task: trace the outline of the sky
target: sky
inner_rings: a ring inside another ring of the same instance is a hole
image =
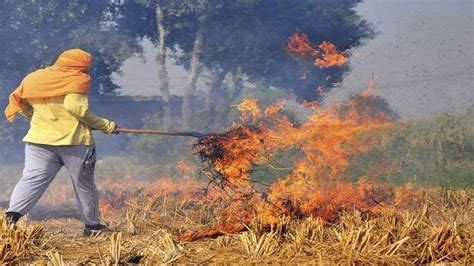
[[[377,79],[378,87],[374,93],[387,99],[388,103],[404,118],[427,117],[443,113],[462,114],[474,105],[474,0],[367,0],[357,8],[369,21],[375,24],[380,32],[378,36],[356,51],[360,55],[351,59],[352,70],[345,80],[341,89],[335,89],[330,97],[339,99],[358,92],[366,88],[367,84],[373,73]]]
[[[373,93],[385,98],[392,107],[404,119],[431,117],[443,113],[462,114],[474,107],[474,0],[366,0],[356,8],[370,22],[376,25],[379,34],[375,39],[367,41],[365,45],[353,51],[355,55],[350,60],[351,71],[345,78],[341,87],[335,89],[327,95],[327,102],[342,100],[367,88],[369,79],[374,75],[377,80],[377,88]],[[155,62],[156,50],[150,42],[144,41],[145,52],[142,58],[137,57],[127,60],[122,67],[123,76],[114,75],[115,82],[123,88],[121,92],[125,95],[156,95],[159,82]],[[184,84],[186,71],[168,61],[172,94],[180,95]],[[205,82],[200,80],[197,87]]]

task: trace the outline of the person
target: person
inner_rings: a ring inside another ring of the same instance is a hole
[[[99,117],[90,112],[88,106],[88,96],[90,89],[90,77],[88,73],[92,63],[92,57],[89,53],[79,49],[72,49],[62,53],[53,65],[30,73],[23,79],[19,86],[9,97],[9,103],[5,111],[6,119],[13,123],[17,113],[30,119],[30,128],[23,140],[25,144],[25,162],[22,177],[14,187],[8,209],[5,215],[8,221],[14,224],[34,206],[63,166],[67,169],[72,180],[75,196],[82,220],[85,224],[83,234],[88,237],[96,232],[108,231],[108,227],[99,222],[98,193],[94,179],[94,170],[96,159],[96,152],[91,129],[99,130],[105,133],[115,133],[116,125],[113,121]]]

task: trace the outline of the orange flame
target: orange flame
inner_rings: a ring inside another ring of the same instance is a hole
[[[288,39],[287,49],[290,53],[300,55],[310,55],[314,53],[315,51],[312,44],[309,40],[307,35],[303,33],[302,34],[296,33],[295,33]]]
[[[297,58],[302,59],[306,59],[311,58],[316,66],[322,68],[326,68],[336,66],[343,66],[346,62],[346,55],[342,52],[338,52],[336,46],[328,41],[323,41],[320,45],[315,46],[310,42],[307,35],[303,33],[295,33],[289,37],[286,49],[292,55]]]
[[[271,185],[265,200],[257,200],[254,204],[262,218],[269,223],[275,222],[281,215],[317,216],[327,220],[333,219],[335,212],[344,209],[368,209],[375,205],[369,195],[376,193],[374,187],[368,183],[350,184],[341,182],[352,158],[368,150],[377,139],[363,137],[368,133],[386,126],[391,122],[381,114],[365,114],[359,102],[370,99],[371,95],[362,95],[348,102],[335,106],[316,109],[306,122],[300,125],[293,124],[284,113],[284,103],[274,104],[262,111],[256,100],[246,100],[236,107],[242,111],[241,123],[231,127],[228,135],[218,140],[224,151],[221,158],[212,163],[212,167],[230,183],[246,191],[254,189],[251,181],[254,176],[253,171],[257,166],[277,170],[283,168],[275,165],[274,159],[280,151],[298,148],[300,155],[292,159],[290,174]]]
[[[204,237],[210,237],[245,230],[243,224],[247,224],[255,217],[259,217],[264,223],[271,224],[277,223],[282,216],[305,217],[318,217],[325,221],[336,222],[342,211],[358,210],[369,212],[377,211],[382,193],[386,188],[363,179],[356,184],[344,182],[345,174],[352,158],[368,150],[375,143],[381,140],[371,136],[372,132],[388,126],[391,122],[382,113],[368,112],[364,103],[371,101],[373,96],[364,94],[337,105],[328,107],[315,107],[305,122],[300,124],[294,123],[286,113],[285,103],[277,103],[262,109],[256,99],[248,99],[235,106],[242,112],[241,123],[232,125],[227,134],[213,139],[219,142],[222,152],[221,156],[210,164],[213,170],[219,173],[231,186],[231,195],[216,189],[209,195],[203,195],[200,184],[192,179],[181,179],[161,178],[152,184],[148,184],[142,191],[145,195],[162,196],[172,196],[176,199],[188,201],[203,201],[219,199],[227,199],[227,207],[218,211],[221,218],[208,228],[186,231],[178,239],[191,241]],[[259,173],[254,171],[256,167],[289,172],[281,178],[274,181],[264,193],[259,192],[254,182]],[[283,166],[275,159],[279,153],[293,149],[299,155],[287,158],[290,166]],[[117,199],[113,198],[101,206],[103,211],[110,210],[123,196],[117,192]],[[180,171],[191,172],[191,167],[183,161],[178,164]]]
[[[318,46],[322,51],[322,58],[316,58],[315,60],[315,64],[319,66],[321,68],[325,68],[335,66],[340,66],[346,63],[346,57],[341,53],[337,52],[336,47],[335,45],[326,41],[324,41]]]

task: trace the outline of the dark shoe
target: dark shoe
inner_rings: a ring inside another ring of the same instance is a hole
[[[105,232],[113,232],[107,226],[99,223],[100,224],[94,225],[85,225],[84,232],[83,230],[83,235],[86,237],[90,237],[90,236],[99,234]]]
[[[8,224],[12,224],[15,225],[23,215],[19,213],[15,212],[6,212],[5,215],[6,219]]]

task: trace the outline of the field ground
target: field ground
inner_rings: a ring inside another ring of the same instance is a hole
[[[0,217],[1,228],[0,233],[0,262],[50,263],[57,266],[66,263],[96,263],[100,264],[131,263],[251,263],[335,263],[426,263],[453,262],[463,264],[474,264],[474,213],[473,192],[462,190],[443,191],[431,189],[419,191],[411,196],[413,204],[403,210],[390,207],[380,207],[377,211],[363,212],[357,211],[341,212],[338,220],[330,223],[312,218],[283,217],[275,224],[269,225],[257,216],[247,226],[246,230],[222,235],[215,238],[205,238],[190,242],[179,240],[179,236],[188,230],[211,229],[213,221],[220,220],[225,203],[181,200],[171,197],[147,197],[130,199],[126,207],[111,211],[105,215],[104,222],[119,233],[110,233],[88,238],[82,236],[82,224],[76,219],[55,219],[22,221],[15,230],[6,226],[3,216]],[[416,197],[423,195],[423,203]]]

